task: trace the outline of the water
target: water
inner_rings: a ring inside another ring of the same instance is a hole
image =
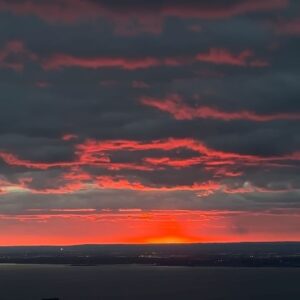
[[[116,266],[75,267],[51,265],[0,265],[0,300],[40,300],[44,298],[58,297],[62,300],[89,300],[112,299],[141,299],[145,300],[152,299],[175,300],[179,299],[216,300],[259,300],[300,299],[300,269],[266,268],[230,268],[198,267],[194,268],[184,267],[161,267],[134,265]]]

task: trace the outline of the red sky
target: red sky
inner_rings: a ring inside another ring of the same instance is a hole
[[[146,1],[118,0],[59,0],[51,1],[29,0],[0,0],[0,91],[0,245],[108,243],[164,243],[266,241],[283,241],[300,240],[300,70],[299,54],[300,50],[300,2],[296,0],[151,0]]]
[[[298,215],[292,212],[281,212],[281,214],[267,213],[219,212],[165,210],[149,211],[129,210],[96,212],[92,210],[54,210],[45,212],[33,211],[26,215],[16,217],[12,216],[1,217],[1,228],[6,228],[6,232],[0,231],[2,245],[70,245],[86,243],[128,243],[132,244],[143,243],[175,243],[220,242],[263,241],[284,241],[299,240],[298,230],[300,223]]]

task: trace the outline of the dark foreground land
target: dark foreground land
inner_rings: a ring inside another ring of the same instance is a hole
[[[36,247],[0,247],[0,263],[31,264],[62,264],[76,266],[110,265],[135,264],[166,266],[193,266],[247,267],[300,267],[300,243],[248,243],[226,244],[153,245],[86,245],[62,247],[58,246]]]

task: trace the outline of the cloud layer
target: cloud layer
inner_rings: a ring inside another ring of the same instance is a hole
[[[299,4],[296,0],[164,1],[107,0],[62,0],[48,1],[26,0],[0,0],[0,83],[1,91],[0,114],[0,239],[2,244],[46,243],[47,231],[53,232],[48,236],[52,243],[62,241],[64,235],[70,243],[84,242],[84,233],[72,236],[70,227],[100,230],[105,224],[107,231],[87,237],[86,242],[219,241],[255,240],[300,239],[298,230],[300,183],[300,123]],[[129,233],[133,224],[138,224],[136,232]],[[37,223],[44,224],[40,231],[34,229]],[[149,228],[142,222],[143,218],[149,221]],[[278,229],[278,222],[287,224]],[[196,226],[189,224],[194,217]],[[127,229],[117,233],[122,226]],[[216,227],[225,228],[220,233]]]

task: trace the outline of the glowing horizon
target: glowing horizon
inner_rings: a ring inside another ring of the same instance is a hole
[[[3,226],[3,222],[19,222],[23,225],[11,228],[7,236],[1,234],[0,246],[25,245],[65,245],[88,244],[177,244],[200,243],[214,243],[280,241],[300,241],[297,230],[293,233],[288,233],[296,223],[300,225],[300,220],[295,215],[266,213],[259,214],[255,213],[231,212],[227,211],[221,212],[211,211],[164,210],[144,211],[135,210],[107,211],[95,212],[91,214],[90,210],[77,210],[44,212],[42,215],[40,211],[34,210],[32,215],[6,217],[6,221],[0,220],[0,225]],[[285,228],[281,227],[281,232],[278,232],[278,228],[273,228],[273,222],[285,223]],[[253,220],[257,225],[255,229],[252,224]],[[265,232],[260,232],[263,225]]]

